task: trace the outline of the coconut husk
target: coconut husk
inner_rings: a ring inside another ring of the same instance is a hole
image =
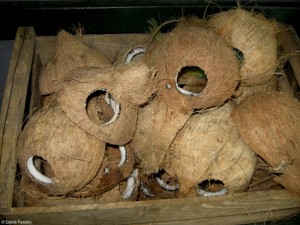
[[[88,184],[80,190],[76,192],[71,195],[73,197],[80,197],[93,196],[100,195],[112,189],[128,177],[132,171],[135,163],[135,159],[133,153],[130,149],[126,149],[127,154],[126,155],[126,161],[124,165],[118,166],[121,157],[118,148],[110,146],[106,150],[106,155],[98,172],[96,177]]]
[[[254,172],[256,163],[256,158],[254,153],[240,138],[233,125],[231,117],[232,108],[232,104],[229,102],[217,109],[193,115],[177,135],[170,148],[169,163],[165,165],[165,170],[172,176],[177,177],[180,188],[179,187],[180,196],[191,196],[196,195],[197,185],[206,180],[220,180],[228,190],[229,193],[240,192],[245,190]]]
[[[238,103],[239,103],[249,96],[256,93],[264,93],[272,91],[277,91],[279,88],[276,79],[272,79],[274,80],[270,80],[267,84],[250,86],[239,86],[238,88],[233,95],[232,98],[233,99]]]
[[[73,71],[68,75],[68,79],[58,87],[56,95],[61,106],[69,118],[80,127],[94,136],[108,143],[118,145],[124,145],[132,139],[136,129],[136,125],[138,104],[143,103],[148,100],[155,91],[155,71],[151,70],[144,64],[136,65],[121,65],[116,67],[105,69],[91,67],[81,68]],[[111,105],[107,107],[108,103],[102,100],[105,96],[97,95],[97,92],[110,94],[113,98],[115,103],[118,104],[118,110]],[[113,109],[113,117],[111,117],[111,111],[109,108]],[[111,118],[107,123],[107,117]]]
[[[280,174],[274,179],[277,181],[285,187],[285,188],[300,194],[300,185],[298,181],[300,178],[300,156],[299,152],[300,148],[300,138],[299,134],[300,130],[300,103],[292,96],[285,93],[275,92],[271,92],[265,93],[254,94],[235,106],[233,114],[234,123],[242,139],[264,160],[270,165],[270,169],[276,174]]]
[[[257,160],[258,158],[257,163],[255,171],[252,177],[249,185],[246,191],[246,192],[265,191],[274,190],[274,189],[278,190],[283,189],[283,186],[281,185],[277,182],[275,180],[276,175],[275,175],[269,170],[270,168],[268,164],[260,157],[258,155]]]
[[[149,42],[149,40],[151,37],[149,34],[148,37],[143,40],[143,42],[138,43],[134,43],[134,45],[123,48],[118,52],[118,54],[117,58],[113,64],[116,65],[124,64],[129,63],[144,63],[145,61],[145,51]],[[136,40],[132,41],[134,42],[138,41]],[[140,50],[143,49],[142,51]]]
[[[141,187],[139,198],[139,200],[167,199],[177,198],[178,196],[178,191],[176,190],[167,190],[160,185],[159,184],[156,179],[156,177],[160,177],[166,184],[170,185],[174,185],[178,184],[176,178],[172,177],[168,174],[164,172],[164,173],[160,175],[158,174],[153,174],[149,175],[143,174],[141,177],[141,182],[143,182],[143,188],[145,188],[150,192],[145,193]]]
[[[55,53],[53,57],[44,67],[40,77],[39,83],[40,93],[43,95],[50,94],[54,92],[57,85],[62,82],[66,74],[70,71],[77,68],[89,66],[106,67],[110,66],[111,64],[101,53],[87,45],[83,41],[82,35],[73,35],[69,33],[62,29],[57,35]]]
[[[116,99],[123,98],[129,99],[129,102],[136,105],[141,105],[147,102],[156,91],[157,76],[156,75],[157,72],[156,69],[148,67],[143,63],[132,63],[129,65],[121,65],[114,68],[119,72],[114,72],[115,76],[115,80],[117,81],[117,88]]]
[[[237,9],[233,9],[215,14],[209,18],[208,22],[210,26],[214,27],[217,32],[234,48],[240,50],[243,54],[243,60],[241,63],[241,85],[246,86],[260,85],[268,83],[269,80],[273,79],[276,71],[277,63],[277,40],[276,42],[277,26],[276,21],[268,19],[261,14],[256,14],[240,8]]]
[[[96,176],[104,156],[105,143],[89,134],[74,124],[58,106],[44,108],[31,117],[20,134],[17,145],[17,156],[23,176],[28,176],[36,185],[40,190],[51,195],[66,195],[82,188]],[[26,165],[27,159],[31,156],[36,156],[40,157],[47,162],[44,166],[42,173],[53,180],[54,184],[46,184],[35,179],[29,172]]]
[[[180,21],[176,28],[163,36],[161,41],[154,40],[147,49],[146,56],[146,60],[147,64],[155,66],[158,70],[157,75],[159,80],[158,85],[158,93],[160,97],[165,100],[169,107],[181,108],[185,111],[191,111],[194,109],[207,108],[220,105],[232,95],[236,88],[240,79],[240,70],[239,63],[231,47],[212,29],[208,27],[205,21],[197,21],[197,25],[193,25],[193,21],[182,20],[183,26]],[[189,66],[197,67],[203,70],[208,79],[202,91],[189,93],[184,93],[178,86],[178,80],[180,71],[184,68]]]
[[[137,125],[137,129],[135,135],[133,139],[129,144],[135,153],[140,162],[140,166],[143,172],[148,175],[158,172],[162,168],[165,163],[165,157],[170,145],[178,132],[186,122],[190,116],[190,114],[184,114],[178,111],[171,108],[168,108],[166,103],[158,98],[154,98],[148,104],[144,106],[139,109]]]
[[[51,196],[43,192],[36,188],[36,184],[27,178],[22,178],[21,182],[22,186],[22,189],[24,197],[24,207],[32,207],[59,206],[70,205],[93,204],[98,204],[112,202],[117,202],[126,201],[121,197],[122,193],[121,185],[117,185],[112,189],[100,195],[88,197],[78,197],[64,196],[66,195],[60,196]]]

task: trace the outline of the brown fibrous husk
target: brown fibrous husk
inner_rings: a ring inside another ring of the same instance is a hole
[[[97,174],[97,176],[89,183],[80,190],[76,192],[71,195],[73,197],[77,196],[78,197],[83,197],[100,195],[112,189],[124,180],[132,173],[133,167],[135,163],[135,159],[132,151],[128,148],[126,148],[126,160],[123,166],[118,166],[121,157],[120,152],[117,147],[108,146],[106,150],[106,155]]]
[[[232,103],[229,102],[217,109],[193,115],[177,135],[170,148],[169,163],[165,165],[165,170],[172,176],[177,177],[180,188],[179,187],[180,196],[195,196],[198,184],[206,180],[220,180],[228,190],[229,193],[241,192],[245,190],[254,172],[256,163],[256,157],[253,151],[242,141],[234,127],[231,117],[232,107]]]
[[[59,106],[52,106],[50,107],[45,107],[30,118],[19,136],[17,146],[17,156],[23,176],[27,176],[36,184],[37,188],[50,195],[66,195],[82,188],[96,176],[104,156],[105,147],[105,143],[89,134],[80,128],[69,119]],[[27,170],[26,162],[29,156],[36,156],[40,157],[47,162],[45,169],[44,174],[54,180],[54,184],[45,184],[36,180]]]
[[[56,96],[61,106],[69,118],[81,128],[98,138],[108,143],[118,145],[124,145],[132,139],[136,129],[136,125],[138,105],[147,102],[155,91],[155,71],[149,68],[144,64],[133,64],[131,65],[121,65],[105,69],[93,67],[80,68],[71,72],[66,80],[57,89]],[[115,102],[119,104],[120,109],[117,113],[117,118],[109,123],[102,123],[101,119],[95,120],[98,115],[97,108],[103,108],[103,106],[93,103],[90,109],[87,101],[90,96],[97,91],[104,91],[112,95]]]
[[[24,198],[24,207],[28,207],[41,206],[43,207],[48,206],[60,206],[67,205],[90,204],[95,204],[113,202],[129,201],[122,199],[122,193],[123,187],[120,186],[126,181],[123,181],[110,190],[100,195],[93,196],[87,197],[75,197],[63,195],[57,196],[49,195],[44,192],[41,192],[40,189],[36,188],[36,183],[32,182],[28,177],[23,177],[21,181],[21,185]]]
[[[207,108],[220,105],[232,95],[240,80],[240,69],[238,60],[231,48],[224,39],[221,38],[212,28],[208,27],[205,21],[197,21],[197,23],[187,20],[180,21],[175,29],[168,33],[164,34],[161,41],[154,40],[147,49],[146,54],[146,63],[156,67],[158,71],[157,74],[159,80],[158,85],[158,93],[161,98],[165,100],[169,107],[178,107],[185,111],[191,111],[194,109]],[[181,93],[176,86],[176,78],[181,69],[188,66],[198,67],[203,70],[207,77],[207,84],[202,92],[195,96],[186,95]]]
[[[279,183],[275,181],[276,176],[271,170],[270,172],[270,167],[262,158],[258,156],[257,158],[257,162],[255,171],[252,177],[249,185],[246,191],[246,192],[265,191],[274,190],[278,190],[283,189],[283,186],[279,184]]]
[[[173,110],[172,108],[168,108],[166,103],[162,100],[158,98],[154,98],[146,105],[140,108],[139,109],[137,124],[137,129],[132,141],[129,144],[138,159],[143,172],[148,175],[158,172],[164,165],[166,163],[165,158],[170,145],[178,132],[186,122],[190,116],[190,114],[184,114],[177,110]]]
[[[144,188],[148,189],[149,193],[153,196],[148,196],[144,193],[142,189],[140,191],[139,200],[144,200],[163,199],[167,199],[178,198],[178,189],[176,190],[167,190],[160,185],[159,184],[156,179],[156,177],[160,177],[166,184],[171,185],[177,185],[178,183],[177,179],[171,176],[165,172],[161,173],[163,174],[157,174],[159,173],[149,175],[143,174],[140,179],[142,183],[143,181]]]
[[[233,114],[234,123],[241,137],[261,158],[267,162],[272,169],[274,173],[279,175],[274,179],[287,189],[300,194],[300,187],[299,183],[300,175],[300,153],[299,155],[300,147],[300,103],[291,95],[279,92],[270,92],[268,93],[262,93],[254,94],[235,106]]]
[[[274,80],[270,80],[268,83],[260,85],[246,86],[239,86],[238,88],[233,95],[232,98],[233,99],[238,103],[239,103],[249,96],[256,93],[266,93],[272,91],[277,91],[279,88],[276,79],[272,79]]]
[[[243,53],[244,59],[241,63],[241,85],[245,86],[260,85],[265,84],[274,77],[277,65],[277,42],[276,37],[278,29],[275,20],[268,19],[262,14],[255,13],[239,8],[237,9],[232,9],[215,14],[208,19],[209,25],[213,27],[232,47],[238,49]]]
[[[84,38],[82,34],[77,35],[73,35],[62,29],[57,35],[55,53],[48,63],[44,67],[40,77],[39,84],[40,94],[45,95],[50,94],[56,91],[55,90],[57,85],[62,82],[66,74],[70,71],[77,68],[88,66],[108,67],[112,64],[98,51],[85,44],[82,39]]]
[[[32,181],[26,176],[22,176],[20,185],[24,199],[24,206],[60,206],[64,205],[87,204],[95,204],[111,202],[118,202],[135,200],[134,196],[131,198],[126,200],[122,198],[122,193],[126,185],[126,179],[130,174],[133,169],[132,168],[135,162],[134,156],[131,151],[127,149],[126,163],[120,167],[117,166],[120,159],[120,152],[113,146],[107,146],[105,157],[99,170],[96,177],[93,180],[80,190],[69,195],[49,195],[49,193],[42,192],[37,186],[36,182]],[[109,168],[109,174],[104,174],[105,168]],[[138,193],[134,193],[135,197]]]

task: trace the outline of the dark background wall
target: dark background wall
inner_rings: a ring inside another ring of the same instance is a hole
[[[120,33],[138,33],[145,32],[149,26],[148,21],[153,18],[160,23],[171,18],[175,18],[184,15],[195,15],[203,17],[205,9],[207,8],[207,15],[238,6],[235,0],[215,0],[210,4],[204,0],[122,0],[84,0],[51,0],[38,1],[34,0],[25,1],[19,0],[0,0],[0,40],[9,39],[14,39],[15,33],[18,26],[34,26],[37,35],[56,35],[61,28],[70,31],[81,23],[87,34]],[[300,0],[264,0],[248,1],[239,0],[242,7],[265,13],[269,17],[274,18],[280,22],[292,24],[299,33],[300,27]]]

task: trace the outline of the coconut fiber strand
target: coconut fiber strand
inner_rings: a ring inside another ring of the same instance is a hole
[[[71,70],[82,67],[89,66],[94,66],[103,67],[110,66],[110,62],[99,52],[93,49],[84,43],[82,39],[82,35],[73,35],[69,33],[62,29],[58,34],[56,44],[55,53],[53,57],[44,67],[40,77],[39,83],[40,93],[43,95],[50,94],[54,92],[57,85],[62,82],[66,74]]]
[[[277,25],[275,20],[268,19],[261,14],[257,14],[238,8],[240,9],[233,9],[215,14],[209,18],[208,23],[225,39],[226,39],[232,48],[238,50],[242,53],[241,66],[241,84],[245,86],[258,85],[264,84],[274,77],[277,65],[277,42],[276,38],[277,30]]]
[[[105,147],[105,143],[89,134],[80,128],[69,119],[59,106],[50,107],[44,108],[30,118],[24,129],[19,136],[17,146],[17,157],[21,168],[22,176],[28,176],[31,180],[35,182],[38,188],[51,195],[66,195],[84,187],[88,183],[96,176],[104,156]],[[43,168],[40,168],[42,173],[53,180],[53,184],[46,184],[36,179],[30,174],[26,165],[27,159],[31,156],[41,157],[45,162]]]
[[[276,92],[271,92],[252,95],[235,106],[233,114],[234,123],[242,139],[262,158],[269,164],[270,170],[278,176],[274,179],[282,184],[285,188],[300,194],[300,137],[300,103],[292,96],[284,93]]]
[[[180,196],[192,196],[196,194],[198,184],[206,180],[220,180],[228,190],[229,193],[240,192],[244,191],[248,185],[255,170],[256,162],[256,157],[254,153],[242,140],[238,135],[231,118],[232,107],[232,103],[227,103],[217,109],[198,114],[193,115],[177,135],[170,148],[170,154],[168,158],[169,163],[165,165],[165,170],[171,175],[178,178]]]

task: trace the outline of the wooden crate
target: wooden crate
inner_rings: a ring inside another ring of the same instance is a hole
[[[276,190],[260,191],[232,194],[216,197],[199,197],[175,199],[94,204],[88,204],[42,207],[22,207],[22,195],[18,196],[18,192],[14,192],[16,171],[15,147],[18,134],[22,128],[23,121],[27,115],[23,112],[29,112],[39,105],[39,95],[37,91],[37,78],[41,68],[50,59],[54,52],[56,37],[49,37],[36,36],[33,27],[20,27],[17,32],[2,105],[0,121],[1,141],[0,190],[0,215],[5,225],[6,221],[26,221],[32,224],[80,224],[234,224],[253,223],[261,221],[280,220],[300,213],[300,198],[285,190]],[[300,56],[294,53],[300,50],[299,39],[291,26],[282,25],[282,31],[278,35],[278,40],[282,45],[280,50],[283,55],[294,54],[282,61],[283,65],[289,67],[288,73],[280,77],[278,83],[282,91],[293,93],[295,97],[299,95],[300,72]],[[86,40],[92,43],[111,60],[115,59],[117,55],[143,42],[147,36],[143,34],[119,34],[115,35],[85,35]],[[18,206],[12,204],[15,198],[19,199]]]

